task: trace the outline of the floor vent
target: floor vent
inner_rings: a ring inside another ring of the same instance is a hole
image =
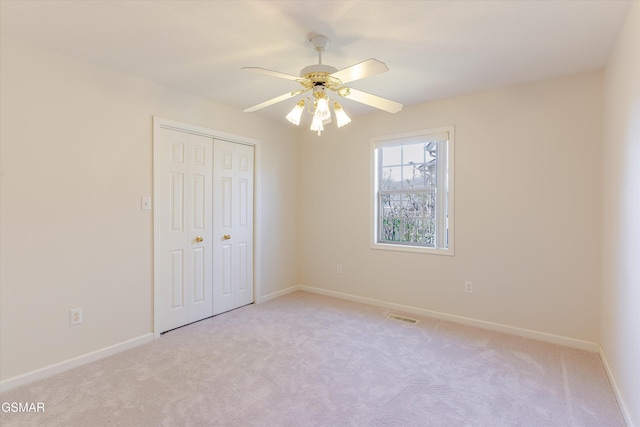
[[[393,314],[389,314],[388,317],[390,319],[402,321],[408,323],[414,324],[418,322],[418,320],[397,315]]]

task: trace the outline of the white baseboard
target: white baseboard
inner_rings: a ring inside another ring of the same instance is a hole
[[[597,353],[600,346],[595,343],[552,334],[485,321],[429,310],[411,306],[407,306],[354,295],[307,286],[297,286],[296,288],[300,290],[373,305],[388,308],[422,316],[434,318],[505,333],[569,347]]]
[[[274,299],[293,292],[301,289],[301,287],[299,286],[293,286],[288,288],[259,297],[256,299],[256,303],[258,304]]]
[[[106,357],[132,348],[149,342],[153,341],[153,333],[149,333],[144,335],[98,350],[70,359],[42,368],[13,377],[0,382],[0,392],[7,391],[16,387],[34,382],[71,369]]]
[[[626,424],[629,427],[636,427],[631,418],[630,414],[619,390],[617,383],[609,365],[602,346],[599,346],[599,355],[617,400],[619,406]]]

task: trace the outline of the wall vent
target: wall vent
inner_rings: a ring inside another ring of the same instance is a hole
[[[402,321],[408,323],[414,324],[418,322],[418,320],[406,317],[393,314],[389,314],[388,317],[390,319]]]

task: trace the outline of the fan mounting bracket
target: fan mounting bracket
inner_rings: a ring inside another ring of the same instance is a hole
[[[313,46],[314,50],[320,52],[325,51],[327,46],[329,45],[330,41],[326,36],[321,35],[317,35],[309,39],[310,44]]]

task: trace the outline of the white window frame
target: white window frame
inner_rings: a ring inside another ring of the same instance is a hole
[[[454,154],[454,126],[436,128],[372,138],[370,142],[370,156],[371,183],[370,204],[370,249],[397,251],[452,256],[454,252]],[[437,220],[436,247],[417,246],[413,245],[378,242],[379,223],[378,166],[377,149],[387,147],[410,144],[416,142],[427,142],[436,140],[438,141],[447,140],[446,168],[438,167],[438,189],[442,185],[446,186],[444,191],[437,192],[436,200]],[[444,238],[445,220],[447,221],[447,248],[442,247]],[[446,219],[441,210],[445,205],[447,210]],[[443,178],[446,173],[446,180]]]

